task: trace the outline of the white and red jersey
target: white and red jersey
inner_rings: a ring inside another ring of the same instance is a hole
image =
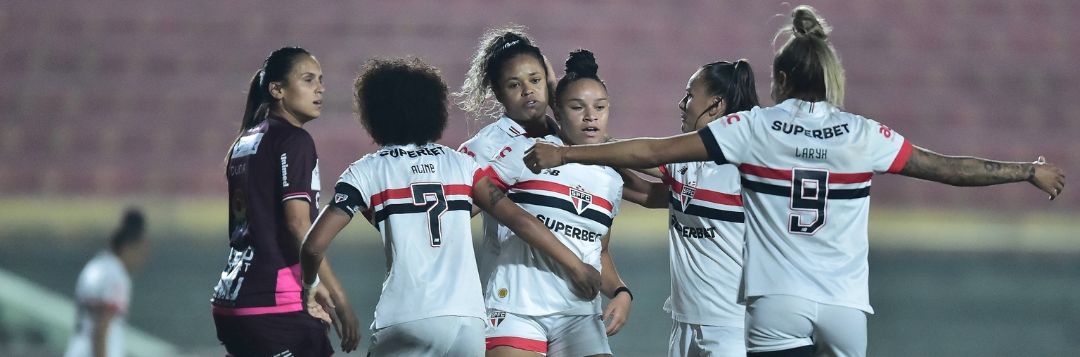
[[[480,165],[484,167],[491,165],[495,160],[511,161],[515,160],[520,161],[524,156],[524,152],[533,146],[534,140],[526,135],[525,129],[508,117],[502,116],[499,120],[484,127],[472,138],[460,145],[459,151],[470,156]],[[482,212],[483,228],[482,240],[478,249],[479,261],[479,269],[482,285],[486,286],[487,280],[494,266],[494,260],[499,255],[500,238],[507,237],[510,233],[509,229],[503,226],[486,212]]]
[[[345,170],[335,188],[335,194],[331,204],[342,209],[350,215],[360,212],[380,231],[387,259],[387,273],[375,314],[374,329],[435,316],[459,316],[484,318],[486,313],[472,243],[471,227],[472,187],[483,171],[472,159],[442,145],[430,143],[423,145],[390,145],[363,157]]]
[[[745,221],[738,169],[732,165],[719,165],[710,162],[672,163],[659,168],[669,189],[669,250],[671,281],[671,294],[663,307],[678,322],[702,325],[744,327],[745,307],[738,303],[740,285],[742,280]]]
[[[602,238],[608,233],[620,203],[623,181],[616,171],[606,166],[569,164],[545,170],[536,175],[526,168],[521,157],[508,157],[494,161],[491,166],[498,179],[496,184],[506,189],[508,197],[538,219],[566,246],[580,259],[600,271],[601,267]],[[485,298],[489,308],[530,316],[537,316],[553,314],[580,315],[599,313],[599,299],[583,300],[574,295],[565,270],[555,261],[509,231],[499,239],[499,252],[485,289]],[[562,144],[558,137],[548,136],[544,140]]]
[[[65,355],[70,357],[94,355],[93,342],[93,331],[100,316],[99,311],[106,310],[115,313],[109,324],[106,340],[106,356],[119,357],[124,355],[124,323],[129,305],[131,293],[131,280],[125,267],[114,253],[106,250],[99,253],[89,261],[80,273],[76,284],[75,297],[77,308],[76,325]]]
[[[809,102],[790,98],[775,107],[753,109],[718,119],[699,131],[711,158],[718,163],[733,163],[739,167],[747,218],[745,277],[745,297],[778,294],[794,295],[821,303],[851,307],[872,313],[868,291],[868,218],[871,178],[874,173],[899,172],[906,163],[912,146],[898,133],[875,121],[842,111],[826,102]]]

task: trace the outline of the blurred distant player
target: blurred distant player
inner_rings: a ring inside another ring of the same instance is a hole
[[[471,210],[474,203],[521,237],[530,245],[560,264],[569,273],[578,293],[592,298],[599,286],[599,272],[581,261],[535,218],[513,203],[487,178],[491,169],[483,169],[467,156],[435,142],[441,136],[447,121],[447,88],[437,69],[416,59],[376,59],[367,63],[355,83],[356,102],[361,123],[381,148],[350,165],[341,176],[331,203],[316,220],[303,245],[301,258],[305,295],[310,301],[319,282],[315,273],[329,244],[357,213],[361,213],[382,234],[387,260],[385,279],[375,313],[372,342],[369,352],[371,356],[480,356],[484,354],[485,307],[472,243]]]
[[[85,265],[78,278],[75,295],[77,307],[77,313],[75,330],[65,355],[69,357],[119,357],[124,356],[124,323],[131,297],[131,280],[129,274],[141,268],[147,254],[147,244],[144,238],[145,222],[143,214],[138,209],[131,209],[126,212],[111,240],[109,249],[100,252]]]

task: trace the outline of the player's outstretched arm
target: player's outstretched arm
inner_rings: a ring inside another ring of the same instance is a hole
[[[303,293],[305,308],[314,300],[328,312],[333,310],[333,323],[338,334],[341,339],[341,347],[344,352],[349,352],[356,349],[359,343],[359,322],[338,279],[330,267],[328,260],[325,256],[325,252],[331,242],[336,236],[350,221],[351,217],[341,209],[332,205],[324,208],[304,238],[300,253],[301,278],[305,287],[315,283],[316,279],[320,281],[319,286],[325,286],[330,293],[330,301],[316,297],[317,289],[305,289]]]
[[[1063,171],[1055,165],[1048,163],[1041,157],[1036,161],[1030,163],[1020,162],[1003,162],[971,157],[947,156],[916,146],[915,145],[906,164],[899,174],[903,175],[958,186],[984,186],[1015,182],[1027,181],[1050,195],[1051,201],[1062,192],[1065,185],[1065,176]]]
[[[531,246],[539,250],[554,259],[570,273],[571,281],[579,297],[590,300],[597,296],[601,283],[600,273],[593,267],[583,262],[571,251],[564,245],[536,218],[505,197],[505,193],[484,177],[478,181],[474,187],[472,195],[475,203]]]
[[[622,197],[626,200],[647,208],[667,208],[667,186],[662,182],[653,182],[642,178],[628,169],[616,168],[616,170],[622,178],[624,183]]]
[[[628,168],[654,168],[667,163],[699,161],[705,161],[709,159],[704,142],[696,132],[663,138],[637,138],[607,143],[567,147],[544,142],[538,142],[526,152],[524,159],[526,166],[535,173],[539,173],[542,169],[554,167],[569,163],[576,163]]]
[[[620,276],[608,249],[608,245],[610,240],[610,231],[602,237],[601,265],[602,263],[601,276],[602,283],[601,290],[610,300],[608,305],[605,309],[603,316],[604,321],[606,325],[606,335],[612,336],[618,333],[625,324],[629,317],[632,299],[630,295],[625,283]]]

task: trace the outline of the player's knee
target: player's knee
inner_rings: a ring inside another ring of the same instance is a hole
[[[747,357],[812,357],[815,350],[813,345],[809,345],[796,348],[777,351],[747,353]]]

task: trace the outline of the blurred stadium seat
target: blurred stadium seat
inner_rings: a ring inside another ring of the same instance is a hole
[[[687,77],[698,64],[717,59],[749,58],[757,69],[759,92],[767,99],[772,36],[789,5],[755,2],[731,4],[699,0],[672,5],[638,1],[633,6],[603,2],[576,3],[569,8],[557,3],[534,8],[494,7],[487,1],[468,1],[436,7],[417,1],[396,2],[393,6],[373,6],[367,2],[309,7],[285,2],[260,3],[254,9],[244,4],[204,2],[198,5],[120,1],[77,3],[47,1],[11,3],[0,15],[5,45],[0,48],[0,71],[13,85],[0,91],[0,104],[10,112],[0,119],[5,130],[0,156],[5,165],[0,194],[220,194],[224,186],[218,165],[240,115],[246,82],[266,53],[280,45],[295,44],[310,48],[323,62],[329,96],[323,118],[309,126],[318,141],[327,182],[356,156],[375,147],[351,117],[350,81],[362,61],[371,56],[416,54],[441,67],[451,87],[459,87],[478,36],[485,27],[515,22],[527,25],[557,69],[568,50],[585,45],[596,52],[615,99],[614,133],[621,137],[671,134],[675,128],[675,105]],[[1080,77],[1070,61],[1080,53],[1080,41],[1073,35],[1078,4],[1051,0],[942,2],[912,0],[853,4],[829,1],[816,5],[836,29],[834,39],[848,71],[848,108],[888,124],[916,143],[946,153],[961,153],[1027,161],[1042,153],[1069,169],[1080,163],[1079,155],[1069,155],[1080,126],[1072,119]],[[901,206],[990,204],[993,197],[926,184],[899,184],[875,191],[877,202]],[[455,146],[480,125],[461,125],[466,116],[456,109],[443,142]],[[1022,209],[1038,202],[1025,187],[1004,187],[994,191],[1020,200]],[[1060,204],[1080,208],[1080,196],[1066,195]],[[956,197],[929,202],[919,197]],[[291,10],[304,10],[304,16],[290,17]]]

